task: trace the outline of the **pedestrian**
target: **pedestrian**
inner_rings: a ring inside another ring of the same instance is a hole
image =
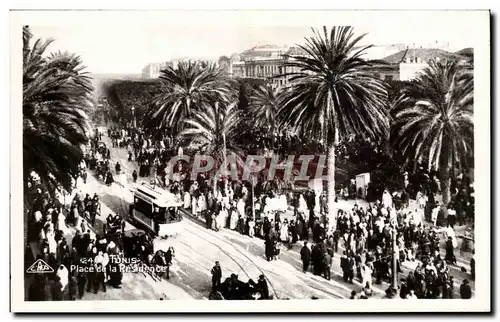
[[[102,263],[97,263],[96,268],[95,278],[94,287],[94,293],[97,294],[101,285],[103,286],[103,291],[106,292],[106,284],[105,269]]]
[[[303,265],[303,272],[305,273],[309,270],[309,266],[311,258],[311,252],[306,241],[304,244],[300,252],[301,258]]]
[[[372,273],[373,271],[371,263],[367,263],[363,265],[362,266],[361,272],[362,280],[362,285],[364,285],[371,289],[372,287]]]
[[[219,261],[216,261],[214,266],[211,271],[212,277],[212,291],[217,291],[218,288],[221,283],[222,274],[222,270]]]
[[[347,279],[351,284],[353,283],[354,273],[355,262],[354,258],[350,255],[348,255],[346,265],[346,275]]]
[[[85,292],[85,286],[87,282],[87,279],[85,273],[81,272],[79,272],[77,278],[78,292],[80,300],[82,298]],[[90,289],[88,288],[87,288],[88,290]]]
[[[343,254],[340,259],[340,265],[343,273],[343,277],[344,281],[346,281],[348,280],[347,275],[347,258],[346,251],[343,251]]]
[[[70,279],[68,284],[68,288],[69,300],[73,301],[76,300],[76,297],[78,290],[77,280],[75,276],[73,274]]]
[[[137,181],[138,175],[136,170],[134,170],[132,174],[133,180],[135,184]]]
[[[453,264],[456,264],[456,258],[454,254],[454,247],[452,239],[452,237],[448,237],[448,239],[446,242],[446,253],[445,258],[446,262]]]
[[[329,252],[325,252],[323,257],[324,261],[323,265],[324,271],[324,275],[325,279],[330,280],[331,278],[331,271],[332,257]]]
[[[256,289],[260,294],[261,295],[260,300],[265,300],[269,299],[269,291],[268,287],[267,282],[264,275],[260,275],[259,278],[259,279],[256,285]]]
[[[472,295],[471,286],[470,288],[469,281],[466,279],[464,279],[463,282],[460,287],[460,294],[462,299],[471,299]]]
[[[53,301],[62,301],[63,299],[63,285],[62,285],[60,277],[56,275],[55,278],[55,280],[51,287],[52,302]]]

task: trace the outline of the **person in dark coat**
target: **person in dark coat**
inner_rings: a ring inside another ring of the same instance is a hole
[[[331,271],[332,257],[329,252],[325,252],[323,256],[324,261],[323,265],[324,271],[324,275],[325,279],[330,280],[331,278]]]
[[[265,255],[267,259],[267,261],[271,261],[274,258],[275,254],[274,243],[274,239],[270,238],[266,238],[265,243]]]
[[[291,243],[294,244],[298,241],[298,234],[296,225],[294,220],[291,220],[290,222],[289,229],[291,233],[292,237],[292,239]]]
[[[452,239],[451,237],[448,237],[448,239],[446,242],[446,253],[445,258],[446,262],[454,264],[456,264],[456,258],[454,254],[454,249]]]
[[[354,273],[355,262],[354,258],[350,255],[347,257],[346,266],[346,274],[347,280],[351,283],[353,283]]]
[[[321,250],[321,248],[319,244],[315,244],[312,249],[311,254],[311,259],[313,263],[313,271],[314,275],[322,275],[323,271],[324,271],[323,266],[323,254]]]
[[[77,279],[78,291],[80,300],[83,296],[85,292],[85,286],[87,282],[86,274],[82,272],[80,273],[78,273]],[[89,288],[88,289],[89,291]]]
[[[63,299],[62,282],[61,284],[60,278],[59,276],[55,276],[55,280],[53,284],[51,285],[51,289],[52,301],[62,301]]]
[[[216,261],[214,266],[211,271],[212,277],[212,291],[216,291],[221,283],[222,274],[222,270],[219,262],[217,261]]]
[[[134,170],[132,174],[132,176],[134,183],[137,182],[138,175],[136,170]]]
[[[309,266],[311,258],[311,252],[308,246],[307,247],[307,242],[304,242],[304,246],[302,248],[300,252],[301,258],[303,265],[303,272],[305,273],[309,270]]]
[[[344,281],[346,281],[348,280],[347,275],[347,258],[346,251],[343,251],[343,254],[340,259],[340,265],[343,273],[343,277]]]
[[[106,286],[105,275],[103,267],[101,263],[98,263],[96,267],[95,279],[94,284],[94,293],[97,294],[101,285],[103,286],[103,291],[106,292]]]
[[[41,274],[36,274],[34,280],[34,281],[31,285],[29,291],[29,301],[44,301],[48,300],[49,296],[49,294],[47,294],[47,282],[45,276]]]
[[[260,300],[265,300],[269,299],[269,291],[268,287],[267,282],[264,275],[260,275],[259,278],[259,279],[256,285],[256,289],[261,295]]]
[[[76,277],[74,275],[72,276],[71,276],[69,280],[68,287],[69,300],[73,301],[76,300],[76,296],[78,291],[78,286]]]
[[[462,299],[471,299],[472,295],[472,291],[468,280],[464,278],[463,282],[460,287],[460,294]]]

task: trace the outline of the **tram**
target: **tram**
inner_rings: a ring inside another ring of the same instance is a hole
[[[134,203],[130,205],[129,214],[131,221],[138,226],[150,232],[159,237],[171,237],[181,233],[183,226],[183,219],[178,208],[183,206],[183,201],[176,198],[174,194],[158,187],[145,184],[140,185],[133,191],[134,197]]]

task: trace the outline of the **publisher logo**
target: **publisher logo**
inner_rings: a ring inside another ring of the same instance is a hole
[[[39,259],[29,267],[26,272],[29,273],[53,273],[54,271],[54,269],[44,261],[41,259]]]

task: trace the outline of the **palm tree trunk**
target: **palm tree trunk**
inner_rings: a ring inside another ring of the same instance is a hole
[[[447,207],[451,199],[451,179],[449,166],[442,170],[441,179],[441,181],[443,185],[442,191],[442,195],[443,207]]]
[[[332,230],[336,230],[336,220],[335,197],[335,140],[328,146],[327,163],[328,178],[327,185],[327,200],[329,216],[330,226]]]

